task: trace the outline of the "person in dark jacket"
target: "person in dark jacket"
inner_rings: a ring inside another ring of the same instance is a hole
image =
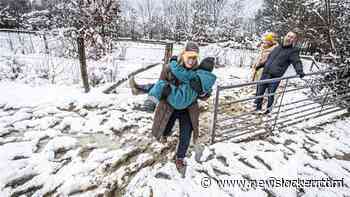
[[[294,46],[297,40],[297,36],[296,32],[290,31],[285,36],[282,44],[273,49],[269,55],[267,60],[264,66],[263,72],[260,80],[264,80],[282,77],[286,71],[290,64],[292,64],[296,72],[299,76],[301,78],[305,76],[302,63],[300,59],[299,52],[298,48]],[[277,82],[266,83],[258,85],[256,96],[260,96],[264,95],[265,91],[267,90],[269,94],[275,93],[279,85],[280,81],[275,81]],[[264,114],[271,113],[274,100],[274,96],[272,95],[268,97],[268,101],[267,108]],[[256,111],[262,111],[262,102],[263,98],[258,98],[255,100],[256,106]]]

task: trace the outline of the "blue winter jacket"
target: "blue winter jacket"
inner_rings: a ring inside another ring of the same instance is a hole
[[[191,88],[190,84],[190,80],[195,79],[197,75],[201,82],[203,93],[210,94],[213,86],[216,80],[216,76],[212,73],[208,71],[200,69],[194,71],[185,69],[182,65],[178,65],[176,61],[171,61],[170,66],[171,73],[181,82],[179,86],[171,85],[171,94],[167,97],[167,101],[173,108],[178,110],[185,109],[195,102],[199,94]],[[160,100],[162,90],[166,83],[165,81],[160,80],[153,86],[149,93],[149,95],[157,98],[157,100]]]

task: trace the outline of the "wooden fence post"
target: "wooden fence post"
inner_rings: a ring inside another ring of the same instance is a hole
[[[13,53],[14,49],[13,43],[11,39],[10,32],[8,32],[8,40],[10,47],[10,48]]]
[[[90,91],[90,89],[88,81],[87,67],[86,62],[85,48],[84,43],[84,38],[82,36],[78,36],[77,42],[78,46],[78,50],[79,56],[80,65],[81,75],[85,92],[86,93]]]
[[[47,40],[45,33],[44,32],[43,37],[45,49],[45,53],[48,54],[49,54],[49,50]]]
[[[173,49],[173,43],[169,42],[167,43],[166,44],[164,58],[164,65],[168,64],[169,62],[169,60],[172,55]]]

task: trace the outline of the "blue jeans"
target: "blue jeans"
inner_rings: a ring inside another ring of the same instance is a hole
[[[192,124],[189,112],[188,112],[186,108],[185,110],[174,110],[168,122],[163,135],[166,137],[171,135],[172,133],[172,129],[177,119],[179,120],[180,133],[179,136],[179,143],[177,148],[177,152],[176,154],[177,158],[181,159],[185,158],[190,142],[193,128],[192,129]]]
[[[258,83],[256,96],[263,96],[267,88],[268,91],[268,94],[275,93],[280,83],[280,81],[277,81],[275,82],[260,84],[259,85]],[[256,103],[256,108],[257,110],[261,110],[262,109],[262,105],[263,97],[259,98],[257,98],[254,103]],[[272,96],[268,96],[268,100],[267,109],[271,109],[273,105],[274,101],[274,95],[270,95]],[[263,73],[260,80],[273,79],[271,78],[273,77],[268,74]]]
[[[137,89],[142,91],[144,93],[149,93],[149,92],[155,84],[153,83],[151,84],[137,85]]]

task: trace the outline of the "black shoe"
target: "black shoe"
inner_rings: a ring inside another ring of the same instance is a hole
[[[266,115],[270,114],[271,110],[269,109],[268,109],[263,113]]]

